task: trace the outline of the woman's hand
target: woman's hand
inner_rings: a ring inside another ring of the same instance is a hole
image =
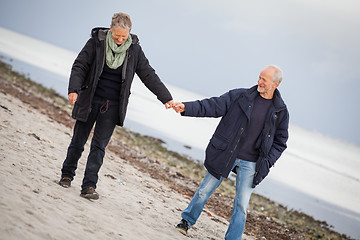
[[[76,102],[78,95],[77,93],[69,93],[68,96],[68,98],[71,104],[74,104]]]
[[[174,102],[175,101],[171,100],[166,103],[165,104],[165,108],[168,109],[173,107]]]

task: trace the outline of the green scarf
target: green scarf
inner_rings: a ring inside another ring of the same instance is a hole
[[[116,69],[122,65],[125,58],[127,49],[129,48],[132,42],[132,39],[130,33],[126,41],[124,42],[119,46],[118,46],[112,38],[112,34],[110,30],[109,30],[106,37],[106,63],[108,67],[112,69]]]

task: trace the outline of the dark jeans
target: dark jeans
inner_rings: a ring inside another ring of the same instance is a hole
[[[86,168],[81,188],[84,189],[88,187],[96,188],[96,186],[98,179],[98,173],[103,162],[103,158],[105,154],[105,149],[112,135],[119,117],[119,108],[118,103],[114,104],[110,101],[106,107],[106,101],[107,100],[95,97],[92,103],[92,109],[86,122],[76,121],[74,128],[73,136],[70,144],[68,148],[67,155],[62,168],[62,177],[68,177],[73,181],[78,162],[84,149],[84,147],[95,122],[96,122],[90,148],[90,152],[87,159]]]

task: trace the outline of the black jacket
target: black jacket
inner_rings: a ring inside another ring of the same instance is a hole
[[[247,132],[247,128],[255,99],[258,94],[257,89],[257,85],[249,89],[235,89],[228,92],[219,97],[215,97],[199,101],[185,102],[185,111],[181,115],[196,117],[222,117],[207,147],[206,152],[205,167],[215,178],[228,177],[239,151],[239,145]],[[275,163],[287,147],[289,115],[286,105],[281,97],[280,92],[276,89],[274,93],[273,105],[269,110],[262,132],[256,143],[256,148],[259,149],[259,157],[256,163],[256,171],[253,182],[253,188],[261,182],[268,174],[270,169]]]
[[[69,83],[68,93],[75,92],[79,94],[72,113],[72,117],[80,121],[87,121],[91,108],[92,101],[105,61],[106,35],[109,30],[108,28],[94,28],[91,33],[91,37],[76,58],[72,67]],[[122,84],[119,101],[119,114],[118,125],[123,126],[130,94],[130,89],[135,73],[136,73],[149,90],[156,95],[159,100],[164,104],[172,99],[172,96],[150,65],[139,43],[137,36],[132,34],[132,43],[128,50],[123,64],[122,79]]]

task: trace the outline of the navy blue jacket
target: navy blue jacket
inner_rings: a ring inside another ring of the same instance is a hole
[[[257,85],[249,89],[234,89],[220,96],[207,99],[190,102],[184,102],[186,111],[182,113],[183,116],[202,117],[222,117],[206,149],[205,167],[207,168],[208,172],[218,179],[221,177],[227,178],[238,155],[239,151],[239,145],[247,132],[247,128],[255,99],[258,94]],[[259,149],[259,157],[256,163],[256,171],[253,182],[253,188],[261,182],[267,175],[270,169],[275,163],[287,146],[288,133],[289,115],[286,105],[281,97],[280,92],[276,89],[274,93],[273,102],[274,103],[270,109],[266,118],[264,128],[259,138],[256,143],[256,148]]]
[[[73,64],[69,81],[68,93],[77,92],[79,95],[72,112],[72,117],[80,121],[87,121],[91,109],[91,105],[99,79],[104,67],[105,61],[106,35],[109,30],[108,28],[94,28],[91,33],[91,37],[78,55]],[[150,91],[156,95],[158,99],[164,104],[172,99],[171,94],[150,65],[139,43],[138,36],[131,34],[133,41],[126,53],[126,57],[122,66],[122,74],[121,78],[122,83],[121,90],[119,94],[119,118],[117,124],[123,126],[124,121],[126,114],[130,95],[130,91],[135,72],[140,79]]]

